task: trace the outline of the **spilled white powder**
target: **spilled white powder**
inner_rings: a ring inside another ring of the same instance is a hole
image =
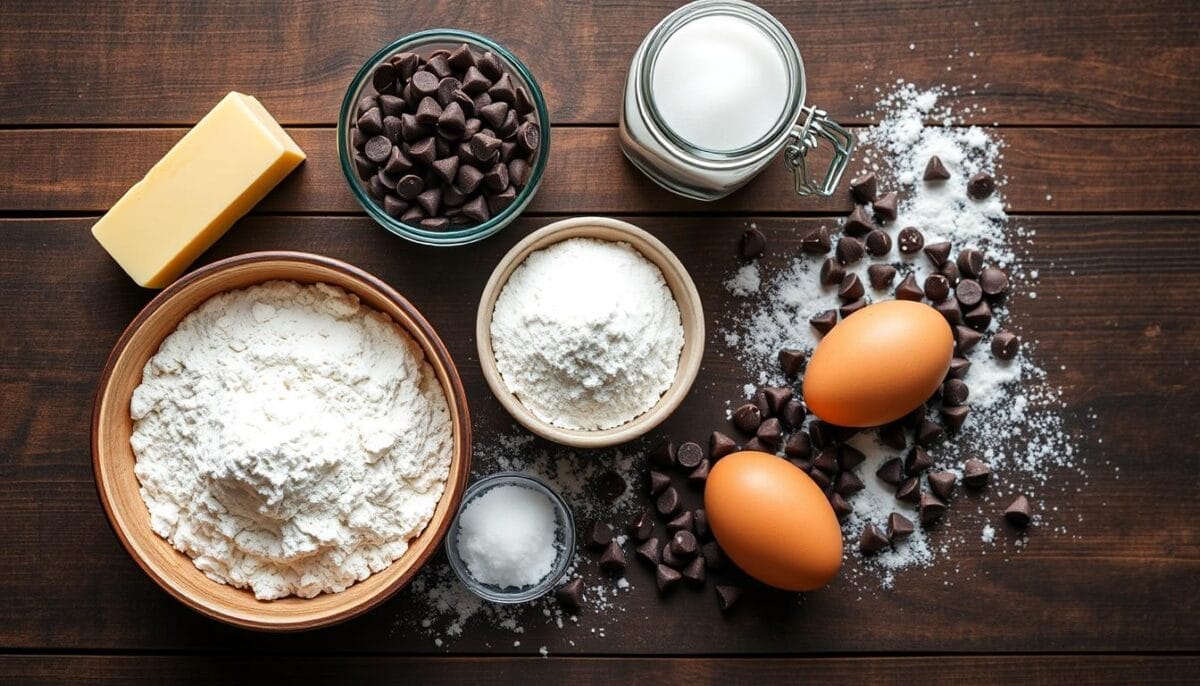
[[[489,489],[469,502],[459,518],[458,552],[472,577],[482,583],[507,588],[518,588],[539,583],[552,571],[559,548],[556,544],[557,522],[553,505],[546,495],[527,487],[515,485],[501,485]]]
[[[628,243],[574,237],[533,253],[511,274],[496,303],[490,327],[497,368],[508,387],[535,416],[558,427],[579,430],[609,429],[627,423],[653,407],[675,379],[684,339],[680,311],[660,270]]]
[[[425,528],[442,494],[453,448],[449,412],[443,390],[417,343],[385,314],[361,305],[357,297],[333,286],[276,281],[217,295],[186,316],[145,366],[142,382],[132,395],[134,468],[154,531],[192,558],[195,565],[214,581],[251,589],[260,600],[338,592],[388,566],[408,549],[408,542]]]

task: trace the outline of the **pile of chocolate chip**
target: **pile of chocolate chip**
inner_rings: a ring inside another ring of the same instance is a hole
[[[530,180],[541,141],[541,131],[534,102],[525,86],[516,84],[504,62],[490,50],[480,54],[464,44],[453,51],[436,49],[427,58],[411,52],[400,52],[382,61],[374,70],[370,84],[356,106],[357,120],[350,133],[354,165],[371,198],[391,217],[426,230],[437,231],[480,224],[509,207]]]

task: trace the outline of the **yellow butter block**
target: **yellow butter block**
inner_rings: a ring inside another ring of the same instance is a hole
[[[255,98],[232,91],[194,126],[179,142],[92,227],[93,236],[130,276],[142,287],[161,288],[175,280],[189,265],[306,158],[304,153]]]

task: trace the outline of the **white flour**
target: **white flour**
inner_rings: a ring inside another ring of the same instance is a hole
[[[497,300],[490,328],[497,367],[508,388],[539,418],[560,427],[578,430],[608,429],[625,424],[653,407],[675,379],[684,338],[680,310],[659,269],[627,243],[576,237],[534,252],[512,273]]]
[[[251,589],[260,600],[338,592],[386,567],[408,549],[408,541],[423,530],[441,496],[449,467],[453,437],[445,395],[419,347],[401,327],[338,287],[277,281],[214,296],[185,318],[148,363],[131,402],[136,473],[154,530],[186,554],[213,580]]]

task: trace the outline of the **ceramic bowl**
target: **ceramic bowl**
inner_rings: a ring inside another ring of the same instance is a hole
[[[190,608],[226,623],[264,631],[295,631],[330,625],[354,617],[383,602],[406,584],[435,552],[455,514],[468,480],[471,449],[470,420],[465,392],[453,361],[434,329],[406,299],[378,278],[350,265],[327,257],[297,252],[261,252],[232,257],[195,270],[161,292],[139,313],[118,340],[104,368],[95,401],[92,428],[93,469],[100,498],[114,531],[137,564],[163,589]],[[411,541],[408,551],[388,567],[340,593],[320,595],[309,599],[293,597],[259,602],[250,591],[214,582],[194,566],[193,561],[151,530],[148,511],[140,495],[131,446],[130,396],[141,382],[144,365],[187,314],[218,293],[277,279],[336,285],[357,295],[362,302],[390,316],[418,342],[443,388],[449,407],[453,430],[453,452],[446,488],[427,527]]]

